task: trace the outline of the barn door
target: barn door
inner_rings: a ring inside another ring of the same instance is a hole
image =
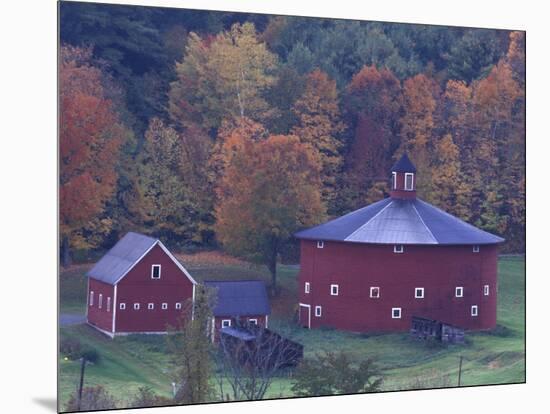
[[[300,304],[299,311],[299,321],[300,325],[306,328],[311,328],[311,306],[306,304]]]

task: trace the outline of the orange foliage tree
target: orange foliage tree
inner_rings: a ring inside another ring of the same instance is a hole
[[[320,162],[318,154],[307,144],[301,143],[298,137],[277,135],[258,142],[246,140],[242,143],[241,150],[233,155],[217,188],[218,201],[215,209],[216,221],[215,228],[218,239],[229,253],[266,265],[272,275],[272,288],[276,291],[277,273],[276,267],[278,256],[295,231],[303,227],[318,223],[324,216],[325,210],[320,193]]]
[[[340,151],[342,144],[339,138],[344,128],[340,115],[338,104],[338,94],[335,81],[330,79],[326,73],[316,69],[306,77],[306,85],[304,93],[295,103],[293,111],[298,120],[298,124],[292,129],[291,133],[299,137],[302,142],[309,144],[319,153],[321,164],[322,199],[331,211],[335,202],[336,196],[336,177],[340,172],[342,164],[342,158]]]
[[[72,235],[103,211],[106,202],[114,193],[117,179],[116,164],[120,146],[126,133],[102,84],[102,74],[100,69],[91,64],[91,50],[64,46],[61,49],[60,74],[59,72],[60,88],[59,94],[60,112],[59,135],[60,139],[60,185],[59,189],[60,217],[60,228],[62,240],[62,258],[65,265],[69,262],[69,247]]]

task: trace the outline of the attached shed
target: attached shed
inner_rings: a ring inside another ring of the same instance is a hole
[[[212,289],[216,292],[216,302],[213,311],[214,315],[211,326],[212,338],[214,342],[218,337],[217,332],[223,328],[235,327],[241,325],[254,324],[266,328],[268,327],[268,321],[271,310],[266,287],[264,281],[252,280],[240,280],[236,281],[205,281],[204,285]]]
[[[440,321],[414,316],[413,315],[410,333],[412,337],[420,339],[434,339],[444,343],[464,343],[464,329]]]
[[[94,266],[88,273],[87,316],[88,324],[110,336],[133,333],[165,333],[168,325],[175,326],[186,307],[194,298],[196,282],[185,268],[170,252],[160,240],[130,231],[110,249]]]

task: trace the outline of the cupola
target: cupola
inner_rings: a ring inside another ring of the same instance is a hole
[[[405,152],[398,161],[393,166],[391,170],[392,174],[391,181],[391,186],[390,197],[396,199],[412,199],[416,198],[416,168]]]

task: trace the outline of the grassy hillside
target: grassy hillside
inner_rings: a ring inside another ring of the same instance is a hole
[[[367,357],[375,358],[385,373],[384,390],[393,390],[455,386],[457,382],[459,358],[463,357],[462,385],[514,383],[525,381],[525,320],[524,259],[502,258],[499,262],[499,282],[498,329],[489,333],[469,333],[465,345],[438,346],[412,340],[405,334],[368,335],[347,333],[329,329],[307,330],[292,325],[292,317],[296,308],[296,280],[297,268],[292,266],[280,266],[279,280],[282,287],[280,296],[272,300],[273,313],[269,327],[283,331],[304,345],[305,356],[309,357],[324,349],[349,351],[357,361]],[[84,343],[95,347],[101,354],[102,360],[87,369],[86,384],[102,384],[124,404],[139,386],[148,386],[161,395],[169,396],[171,390],[169,370],[170,366],[163,336],[134,335],[110,340],[89,327],[81,325],[61,328],[61,337],[77,337]],[[243,278],[268,280],[269,276],[264,269],[241,263],[196,263],[188,267],[196,279],[232,279]],[[68,312],[82,311],[85,306],[85,280],[82,275],[87,270],[87,266],[79,266],[61,275],[61,310]],[[60,360],[60,398],[63,407],[78,382],[78,361],[65,361]],[[291,395],[289,378],[278,378],[267,393],[269,398]]]

